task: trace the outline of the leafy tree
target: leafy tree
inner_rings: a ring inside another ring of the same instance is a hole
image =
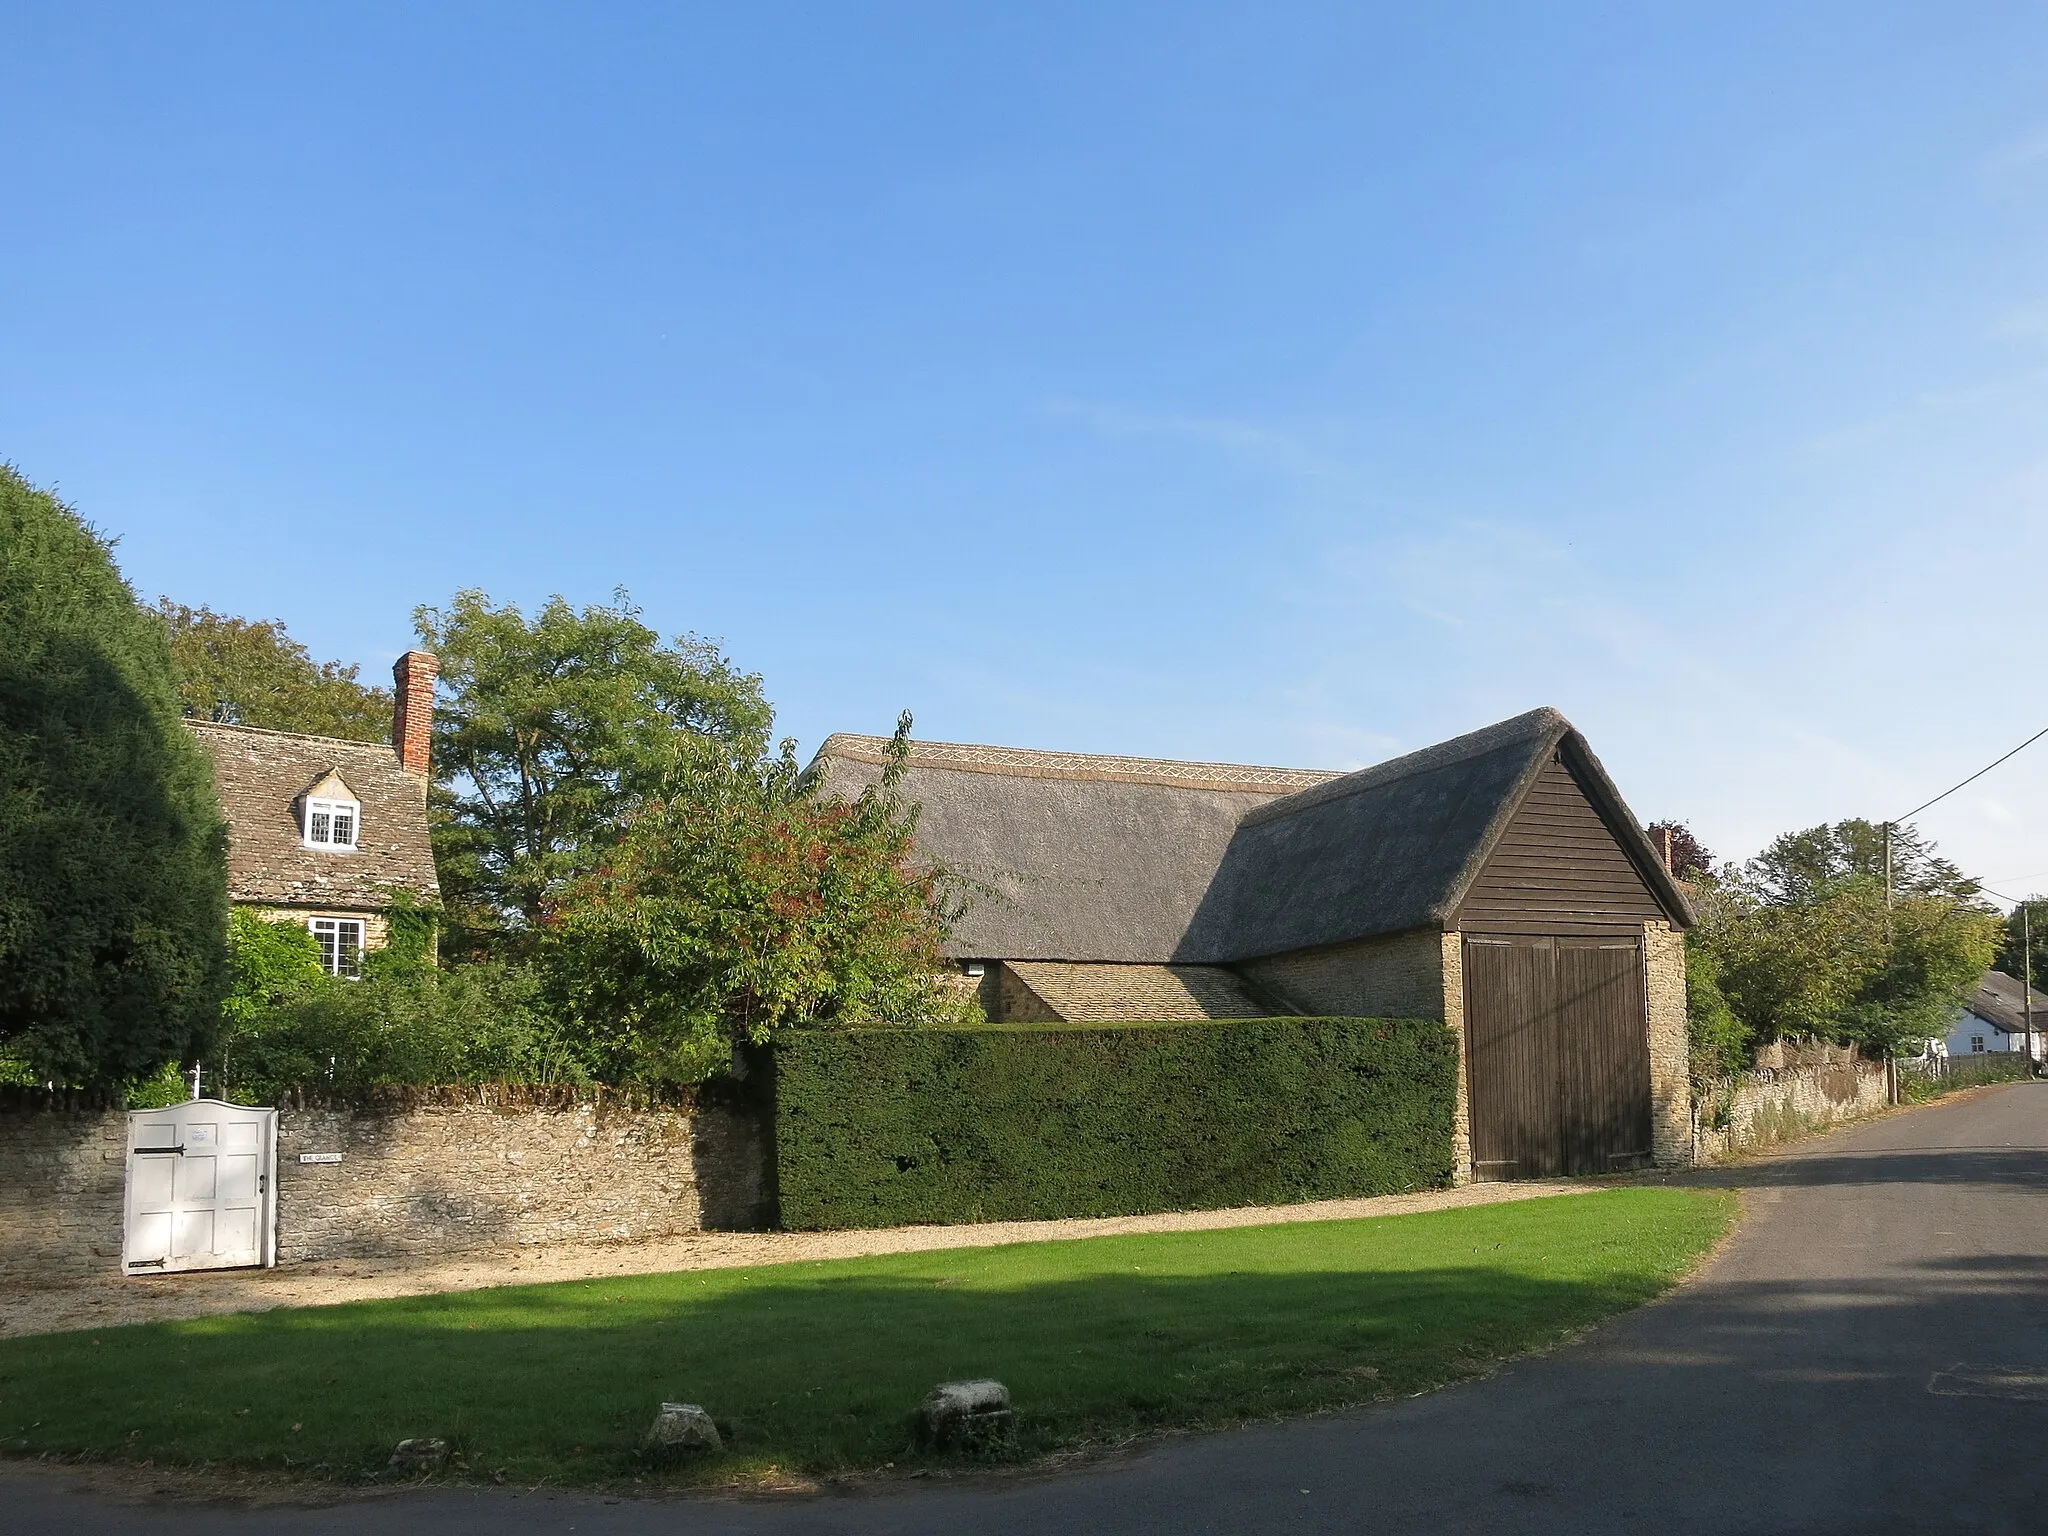
[[[1714,878],[1714,857],[1685,825],[1672,821],[1661,821],[1648,825],[1646,832],[1653,845],[1663,850],[1668,839],[1672,873],[1676,878],[1695,884],[1711,882]]]
[[[2026,938],[2031,935],[2031,979],[2037,989],[2048,990],[2048,898],[2036,895],[2029,897],[2024,905],[2032,907],[2031,922],[2023,921],[2022,906],[2016,905],[2006,920],[2004,933],[1994,967],[2018,979],[2029,974]]]
[[[0,1049],[23,1062],[38,1080],[106,1084],[144,1075],[195,1050],[216,1022],[223,981],[226,904],[224,834],[206,755],[182,725],[164,629],[140,607],[114,565],[110,546],[66,505],[0,465],[0,855]]]
[[[1876,881],[1882,890],[1886,869],[1884,825],[1859,818],[1779,836],[1745,867],[1745,879],[1767,901],[1786,905],[1810,900],[1855,875]],[[1939,857],[1910,824],[1892,828],[1892,886],[1895,896],[1932,896],[1965,902],[1977,896],[1980,888],[1949,861]]]
[[[800,772],[787,741],[779,756],[747,764],[707,757],[679,764],[662,796],[646,805],[601,865],[564,890],[547,912],[547,959],[602,1076],[680,1082],[698,1081],[726,1063],[736,1042],[764,1042],[777,1029],[800,1023],[961,1018],[972,1004],[944,984],[940,940],[956,912],[949,873],[913,857],[916,810],[901,803],[895,790],[908,749],[908,714],[903,716],[884,783],[851,803],[827,796]]]
[[[1689,935],[1686,959],[1688,1033],[1690,1074],[1696,1095],[1708,1084],[1743,1070],[1751,1059],[1753,1032],[1733,1011],[1720,985],[1720,967],[1713,951]]]
[[[1866,822],[1846,822],[1782,836],[1718,889],[1692,939],[1712,962],[1715,983],[1739,1022],[1760,1039],[1822,1037],[1856,1044],[1872,1055],[1894,1054],[1942,1032],[1997,951],[2001,920],[1975,897],[1976,886],[1907,828],[1894,829],[1894,900],[1886,902],[1881,830]]]
[[[392,690],[361,684],[356,665],[313,661],[305,646],[289,637],[281,620],[255,621],[220,615],[205,607],[195,609],[162,597],[156,607],[168,633],[180,700],[186,715],[214,721],[372,742],[389,739],[393,712]]]
[[[701,758],[750,763],[764,747],[772,718],[757,676],[739,672],[711,642],[686,635],[665,646],[621,590],[612,604],[575,608],[557,596],[531,617],[469,589],[440,609],[422,607],[414,617],[419,633],[442,661],[433,746],[438,777],[436,850],[457,948],[474,947],[478,936],[530,935],[551,896],[592,867],[633,812],[679,766]]]

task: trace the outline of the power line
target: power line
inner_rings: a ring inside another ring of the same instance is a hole
[[[1901,816],[1893,819],[1892,825],[1905,821],[1944,799],[1988,773],[2035,742],[2048,735],[2048,726],[2021,743],[2021,744],[1967,778],[1926,802]]]

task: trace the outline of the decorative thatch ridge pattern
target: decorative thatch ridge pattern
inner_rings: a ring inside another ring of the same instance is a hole
[[[1335,771],[1151,759],[1111,755],[1062,753],[984,745],[918,742],[911,745],[909,766],[952,769],[1014,777],[1057,779],[1087,782],[1117,782],[1218,790],[1285,793],[1341,778]],[[882,765],[887,761],[888,738],[837,732],[826,740],[817,756]]]

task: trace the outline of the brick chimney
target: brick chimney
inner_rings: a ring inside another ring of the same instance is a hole
[[[439,662],[433,653],[411,649],[394,664],[395,699],[392,744],[406,770],[425,776],[430,773],[431,737],[435,684]]]

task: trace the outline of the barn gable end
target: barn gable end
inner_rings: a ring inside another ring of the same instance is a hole
[[[1451,925],[1467,931],[1565,936],[1640,933],[1643,923],[1672,917],[1560,752],[1543,765],[1466,891]]]

